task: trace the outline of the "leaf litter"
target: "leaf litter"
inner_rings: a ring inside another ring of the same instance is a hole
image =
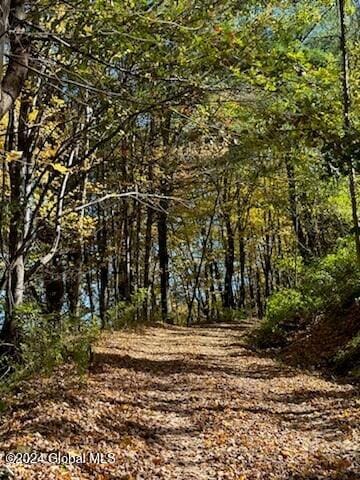
[[[16,464],[7,466],[18,479],[127,480],[192,480],[296,480],[325,479],[354,480],[360,478],[360,430],[359,425],[360,399],[357,387],[326,380],[315,374],[288,367],[249,350],[243,340],[244,328],[217,325],[203,328],[149,328],[139,332],[115,332],[105,334],[94,352],[94,364],[88,374],[80,379],[69,365],[59,368],[51,378],[37,378],[22,384],[9,401],[9,409],[3,414],[0,429],[0,450],[4,452],[60,452],[76,455],[94,452],[116,455],[115,463],[86,463],[70,465],[52,465],[46,462],[33,465]]]

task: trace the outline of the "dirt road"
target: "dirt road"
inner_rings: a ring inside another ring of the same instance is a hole
[[[360,479],[360,400],[355,387],[326,381],[315,375],[286,367],[253,352],[245,347],[242,339],[243,329],[219,325],[209,328],[153,328],[137,333],[114,333],[107,336],[95,354],[96,365],[81,383],[66,369],[62,369],[50,380],[38,380],[18,394],[18,399],[4,416],[0,431],[3,451],[40,452],[60,451],[72,456],[83,455],[83,462],[73,465],[51,465],[47,463],[32,465],[8,465],[17,478],[52,479],[177,479],[181,480],[230,479],[242,480],[265,479]],[[93,452],[104,454],[101,465],[88,456]]]

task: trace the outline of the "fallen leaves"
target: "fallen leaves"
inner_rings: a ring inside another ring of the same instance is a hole
[[[70,369],[63,367],[50,379],[35,379],[28,385],[24,385],[16,399],[12,399],[0,429],[1,449],[5,451],[60,451],[75,454],[90,452],[115,453],[115,464],[51,465],[12,465],[14,472],[20,479],[125,480],[279,480],[300,479],[354,480],[360,476],[359,452],[360,434],[358,422],[360,407],[357,390],[349,385],[338,385],[313,375],[279,365],[271,359],[261,358],[241,346],[241,332],[233,328],[150,329],[143,332],[120,332],[104,336],[101,348],[101,362],[80,382]]]

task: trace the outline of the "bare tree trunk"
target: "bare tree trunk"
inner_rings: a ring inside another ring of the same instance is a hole
[[[234,233],[232,227],[230,217],[228,214],[224,214],[225,223],[226,231],[226,239],[225,262],[225,268],[224,291],[224,308],[234,308],[233,280],[234,271],[235,249]]]
[[[307,244],[305,233],[302,225],[298,210],[298,203],[295,174],[294,167],[288,157],[285,157],[285,163],[287,175],[288,185],[288,189],[290,212],[291,218],[293,225],[295,235],[299,251],[304,263],[308,263],[311,259],[311,253],[306,244]]]
[[[228,179],[226,175],[224,180],[223,209],[223,215],[226,233],[224,241],[225,245],[225,256],[224,263],[225,267],[224,288],[223,306],[225,309],[234,308],[233,278],[234,272],[235,248],[234,232],[233,229],[229,209],[229,192],[230,188],[228,185]]]
[[[257,312],[258,318],[262,319],[263,315],[263,306],[261,290],[261,279],[259,269],[260,268],[256,267],[256,296]]]
[[[84,249],[84,262],[86,266],[86,280],[87,292],[91,316],[93,319],[95,312],[95,306],[93,296],[93,281],[92,268],[90,268],[90,264],[88,256],[86,249]]]
[[[102,225],[98,233],[98,244],[100,260],[100,267],[99,290],[99,311],[101,322],[102,328],[104,328],[106,324],[106,314],[108,307],[108,291],[109,275],[108,260],[106,252],[107,250],[107,231],[106,220],[103,215],[102,221]]]
[[[16,336],[16,326],[15,309],[23,303],[25,283],[24,256],[17,253],[22,243],[24,222],[23,207],[24,171],[23,162],[10,162],[9,167],[10,191],[10,203],[11,207],[10,214],[10,220],[8,241],[9,245],[9,266],[7,274],[6,297],[6,317],[2,332],[2,337],[12,342]],[[7,135],[6,149],[10,151],[17,148],[18,138],[15,134],[15,130],[19,130],[19,119],[15,117],[15,113],[13,109],[9,115],[9,121]]]
[[[143,287],[146,291],[146,296],[144,302],[143,309],[143,313],[146,321],[149,317],[149,311],[148,311],[150,292],[149,288],[150,284],[150,277],[149,279],[150,271],[150,261],[152,242],[152,229],[154,213],[153,209],[149,206],[147,209],[146,223],[145,232],[144,260],[144,268]]]
[[[245,306],[245,266],[246,258],[245,245],[245,241],[243,232],[240,228],[239,233],[239,252],[240,274],[240,289],[239,304],[239,308],[244,308]]]
[[[248,267],[248,274],[249,290],[250,308],[252,312],[254,312],[256,304],[255,297],[254,289],[253,276],[253,272],[251,264],[249,262]]]
[[[210,286],[211,302],[211,306],[210,315],[212,318],[217,320],[219,318],[219,314],[217,300],[215,286],[215,281],[214,262],[212,261],[209,266],[210,274]]]
[[[63,305],[65,289],[64,280],[64,269],[62,263],[62,259],[60,255],[55,255],[46,267],[44,274],[44,282],[46,301],[46,313],[54,314],[54,320],[60,320],[60,316]]]
[[[169,317],[169,301],[168,297],[169,277],[169,265],[168,242],[168,228],[167,224],[168,218],[168,201],[165,197],[160,200],[160,206],[161,210],[158,214],[158,241],[159,257],[160,279],[161,310],[162,316],[162,320],[167,323],[172,323]],[[164,190],[161,191],[162,195],[166,195],[168,193]]]
[[[269,234],[269,231],[273,231],[271,211],[269,211],[267,215],[264,213],[265,227],[265,245],[263,257],[263,268],[265,283],[265,300],[270,296],[272,288],[272,257],[274,240],[274,236]]]
[[[211,235],[212,228],[216,213],[219,199],[219,193],[218,193],[214,203],[214,206],[206,234],[205,234],[203,243],[202,248],[202,252],[198,269],[197,270],[194,285],[193,292],[189,306],[189,309],[187,319],[187,325],[189,326],[192,320],[192,311],[193,305],[196,295],[196,291],[197,291],[201,273],[203,263],[206,256],[208,246],[208,242]]]

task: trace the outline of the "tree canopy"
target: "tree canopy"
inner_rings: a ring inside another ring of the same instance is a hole
[[[2,48],[1,143],[2,193],[0,208],[1,285],[3,301],[2,338],[13,341],[21,331],[17,312],[31,304],[46,315],[99,321],[103,328],[131,320],[193,324],[199,321],[264,315],[270,296],[285,288],[297,288],[307,268],[345,243],[359,253],[359,240],[356,179],[359,148],[359,6],[357,2],[309,1],[155,1],[148,0],[63,2],[7,0],[2,2]]]

